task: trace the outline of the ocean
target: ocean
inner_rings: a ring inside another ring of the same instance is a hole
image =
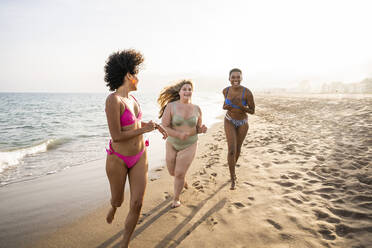
[[[0,93],[0,186],[53,174],[74,166],[83,166],[92,161],[104,159],[106,155],[105,149],[110,139],[105,113],[105,99],[109,93]],[[203,115],[203,121],[208,127],[218,121],[218,117],[223,114],[222,106],[223,96],[217,93],[203,92],[194,92],[193,97],[193,102],[201,107]],[[157,95],[153,93],[134,92],[133,94],[138,100],[142,108],[144,121],[153,120],[159,122],[157,117],[159,109],[156,101]],[[147,135],[150,139],[149,156],[149,167],[154,168],[164,164],[164,145],[159,133],[153,132]]]

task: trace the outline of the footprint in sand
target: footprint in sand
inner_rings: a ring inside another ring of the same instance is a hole
[[[280,238],[283,240],[292,240],[296,238],[293,236],[293,235],[285,233],[280,233]]]
[[[316,173],[310,171],[306,173],[308,176],[314,177],[318,179],[323,181],[327,179],[323,177],[316,174]]]
[[[147,213],[142,213],[141,216],[142,217],[138,220],[138,224],[141,224],[144,220],[144,219],[149,216],[151,215]]]
[[[218,144],[214,145],[213,145],[208,148],[213,151],[217,151],[219,147],[218,148]]]
[[[165,199],[169,199],[171,197],[169,193],[168,192],[164,192],[164,197]]]
[[[316,156],[316,159],[319,161],[324,162],[325,160],[326,159],[322,156]]]
[[[290,187],[296,184],[293,183],[291,182],[286,181],[288,182],[275,181],[277,182],[274,182],[282,186],[286,187]]]
[[[200,181],[198,180],[194,182],[193,181],[192,186],[196,186],[200,185]]]
[[[266,162],[266,163],[261,164],[266,168],[267,168],[271,167],[271,163]]]
[[[288,176],[292,179],[296,180],[302,178],[302,175],[300,173],[296,172],[289,172],[289,175]]]
[[[309,202],[310,200],[310,198],[305,196],[301,194],[299,194],[299,198],[300,197],[302,201]]]
[[[332,198],[330,195],[324,194],[319,194],[319,196],[323,198],[328,200]]]
[[[336,223],[340,223],[340,219],[332,217],[329,217],[324,220],[327,221],[329,223],[335,224]]]
[[[350,210],[339,208],[329,207],[328,209],[335,215],[336,215],[340,217],[348,218],[356,220],[366,220],[371,219],[368,213],[363,212],[359,211]]]
[[[197,181],[195,181],[192,185],[194,188],[201,192],[204,192],[203,188],[203,184],[202,186],[199,180]]]
[[[324,193],[329,193],[334,191],[335,189],[331,187],[325,187],[321,188],[315,191],[319,192]]]
[[[161,178],[159,177],[161,176],[154,174],[150,176],[149,177],[150,182],[151,181],[155,181]]]
[[[214,225],[218,224],[218,221],[212,217],[210,217],[209,222],[210,224]]]
[[[267,219],[266,221],[276,228],[278,230],[282,230],[283,229],[281,225],[270,219]]]
[[[372,185],[372,176],[369,176],[365,174],[361,174],[357,175],[357,179],[360,181],[358,182],[369,185]]]
[[[318,233],[320,233],[324,239],[329,240],[335,240],[336,238],[336,237],[330,229],[331,228],[325,225],[321,224],[320,226],[319,224],[320,230],[318,230]]]
[[[318,183],[321,181],[316,180],[312,180],[306,179],[310,181],[307,181],[312,184]]]
[[[300,204],[304,203],[300,200],[296,198],[292,197],[293,198],[289,198],[289,199],[298,204]]]
[[[318,209],[317,209],[313,210],[313,211],[318,220],[328,218],[329,216],[329,214],[322,211]]]
[[[336,225],[336,231],[335,231],[338,236],[343,237],[345,236],[350,237],[350,233],[353,233],[357,231],[368,231],[368,227],[364,228],[360,228],[359,230],[348,226],[343,224],[340,224]]]
[[[354,197],[350,200],[355,203],[364,202],[372,202],[372,196],[363,195],[359,195]]]
[[[245,207],[245,205],[243,203],[239,202],[234,202],[233,204],[236,208],[240,209]]]
[[[196,209],[198,207],[195,205],[190,204],[186,205],[188,208]]]
[[[245,181],[244,183],[243,181],[243,183],[248,185],[254,187],[254,185],[250,183]]]

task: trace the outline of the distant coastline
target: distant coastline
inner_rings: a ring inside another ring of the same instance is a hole
[[[278,87],[272,88],[263,89],[256,91],[259,93],[271,94],[280,93],[297,93],[320,94],[372,94],[372,78],[367,78],[359,82],[351,83],[345,83],[337,81],[333,82],[328,82],[324,83],[319,87],[314,87],[309,80],[305,80],[298,83],[297,87],[289,88]]]

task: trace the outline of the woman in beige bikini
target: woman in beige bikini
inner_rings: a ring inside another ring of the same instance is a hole
[[[160,94],[158,101],[161,108],[159,118],[162,118],[162,125],[168,133],[168,138],[166,144],[166,161],[168,170],[171,176],[175,176],[174,185],[174,200],[172,204],[173,208],[179,207],[181,204],[179,197],[183,187],[187,188],[187,184],[185,181],[185,176],[189,167],[193,160],[196,152],[198,135],[200,133],[204,133],[207,131],[207,127],[202,124],[202,113],[199,106],[192,104],[191,100],[193,89],[193,85],[191,81],[184,80],[174,85],[164,88]]]

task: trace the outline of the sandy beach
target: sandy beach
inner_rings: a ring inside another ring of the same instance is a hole
[[[371,167],[372,155],[372,96],[308,95],[286,96],[258,95],[256,99],[257,108],[255,116],[249,116],[250,129],[242,148],[242,153],[237,166],[238,188],[233,191],[229,190],[229,174],[226,162],[227,147],[222,122],[211,127],[207,134],[200,136],[197,155],[188,173],[187,180],[190,187],[181,194],[182,206],[176,209],[170,209],[171,198],[173,190],[173,179],[169,176],[165,167],[155,169],[148,184],[140,220],[134,233],[130,247],[287,247],[369,247],[372,243],[372,171]],[[128,193],[122,206],[118,211],[112,224],[108,225],[105,221],[108,203],[81,217],[76,218],[63,226],[46,234],[22,247],[94,247],[98,248],[119,247],[125,217],[128,210]]]

